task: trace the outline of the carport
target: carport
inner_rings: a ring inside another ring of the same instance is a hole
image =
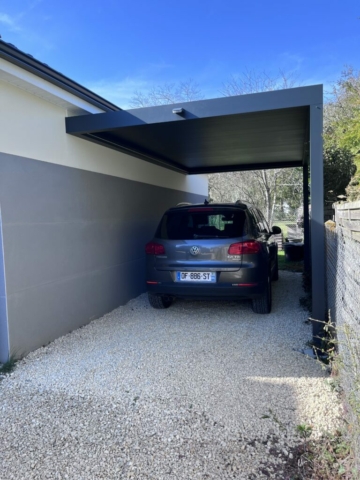
[[[73,135],[187,175],[233,171],[297,167],[303,167],[304,198],[305,270],[312,273],[313,319],[324,321],[326,317],[324,224],[323,201],[323,166],[322,149],[323,89],[322,85],[311,86],[239,96],[144,108],[83,115],[66,118],[66,133]],[[316,338],[321,330],[321,323],[313,321],[313,333]],[[311,216],[309,220],[308,181],[310,170]]]

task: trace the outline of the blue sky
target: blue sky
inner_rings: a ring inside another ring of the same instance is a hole
[[[0,0],[0,33],[3,40],[14,44],[20,49],[108,99],[125,109],[135,90],[147,91],[151,86],[193,79],[200,87],[205,98],[220,97],[223,83],[245,71],[264,72],[271,76],[278,76],[279,69],[294,76],[301,85],[324,83],[327,90],[338,77],[346,64],[360,70],[360,0],[271,0],[184,0],[180,1],[166,0],[99,1],[61,0]]]

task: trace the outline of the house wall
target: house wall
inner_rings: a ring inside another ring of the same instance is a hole
[[[112,310],[145,290],[144,271],[144,244],[151,238],[164,210],[181,201],[202,201],[207,195],[207,177],[189,177],[65,134],[65,120],[68,110],[63,106],[57,105],[6,82],[0,82],[0,203],[2,218],[3,252],[4,269],[0,264],[0,299],[6,308],[0,309],[0,335],[5,339],[5,326],[8,325],[9,353],[20,356]],[[7,356],[6,345],[0,341],[0,360]],[[1,276],[5,269],[5,282],[1,291]]]

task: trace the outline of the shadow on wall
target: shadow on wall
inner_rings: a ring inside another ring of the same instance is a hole
[[[9,338],[7,316],[6,294],[5,279],[4,252],[2,234],[1,206],[1,205],[0,206],[0,363],[6,363],[9,359]]]
[[[7,310],[6,298],[5,275],[4,266],[3,249],[2,228],[1,205],[0,206],[0,363],[5,363],[9,358],[9,348],[8,333]]]

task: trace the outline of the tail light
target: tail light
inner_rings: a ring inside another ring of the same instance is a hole
[[[228,254],[231,255],[254,254],[259,253],[261,249],[261,245],[259,242],[252,240],[254,241],[240,242],[232,244],[231,244],[228,250]]]
[[[145,249],[146,254],[151,255],[161,255],[165,254],[165,249],[163,245],[155,243],[156,242],[150,242],[146,244]]]

